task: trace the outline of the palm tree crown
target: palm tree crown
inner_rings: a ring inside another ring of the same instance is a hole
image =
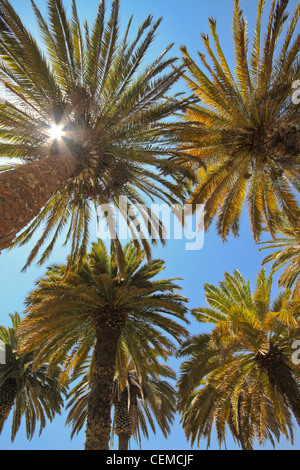
[[[11,433],[11,438],[13,441],[22,421],[22,416],[24,416],[26,425],[26,433],[28,440],[33,437],[36,427],[37,422],[40,421],[40,435],[44,428],[48,418],[51,422],[56,413],[60,413],[63,403],[62,395],[66,392],[64,388],[60,387],[58,379],[59,373],[59,367],[48,367],[44,365],[37,369],[33,368],[33,352],[19,355],[17,351],[21,339],[17,335],[19,325],[21,320],[19,314],[15,313],[14,315],[10,315],[12,326],[11,328],[0,327],[0,340],[6,345],[6,359],[5,364],[0,365],[0,431],[13,408],[13,413]]]
[[[187,111],[186,116],[189,125],[182,137],[194,142],[193,155],[202,159],[207,167],[197,170],[199,182],[190,200],[194,204],[205,204],[205,226],[207,230],[213,220],[217,218],[217,231],[225,241],[230,232],[238,236],[239,225],[245,201],[247,204],[254,240],[259,239],[265,224],[273,237],[276,230],[276,212],[281,209],[292,225],[299,226],[299,207],[296,196],[299,191],[300,136],[299,123],[299,107],[292,102],[293,86],[295,80],[299,79],[299,58],[300,34],[295,35],[300,13],[299,3],[284,36],[282,32],[288,16],[287,12],[288,0],[272,1],[267,28],[263,36],[262,23],[265,0],[258,0],[257,20],[252,47],[250,52],[247,22],[240,11],[240,0],[234,0],[233,33],[235,57],[235,74],[232,73],[221,47],[215,20],[211,18],[209,22],[211,34],[216,52],[213,49],[209,35],[201,34],[209,60],[203,53],[199,53],[202,67],[193,60],[185,47],[181,48],[189,74],[184,75],[187,83],[204,105],[193,104]]]
[[[173,320],[169,316],[185,321],[185,314],[187,310],[185,306],[186,298],[175,291],[181,289],[174,279],[152,279],[164,269],[164,261],[156,258],[145,264],[145,253],[137,252],[133,243],[129,243],[124,250],[126,264],[123,279],[119,277],[115,250],[109,255],[104,242],[94,243],[90,254],[86,256],[85,261],[78,270],[76,266],[65,278],[65,265],[53,265],[48,268],[45,275],[36,281],[36,289],[27,295],[25,316],[20,326],[19,331],[23,338],[20,347],[20,351],[27,351],[38,347],[38,352],[35,357],[35,363],[39,365],[51,359],[51,363],[60,362],[65,358],[65,373],[71,372],[83,363],[94,345],[97,326],[107,329],[122,328],[122,336],[135,362],[140,365],[142,353],[149,351],[149,343],[162,355],[165,350],[176,351],[171,337],[179,341],[182,335],[188,334],[183,325]],[[67,355],[68,351],[72,351],[72,362]],[[163,336],[162,330],[168,334]]]
[[[154,279],[164,268],[164,261],[157,259],[144,263],[145,253],[138,253],[133,243],[128,244],[124,250],[125,264],[123,278],[119,276],[118,266],[115,250],[109,255],[103,242],[93,245],[91,253],[86,256],[82,265],[73,269],[65,277],[65,266],[53,266],[48,269],[46,275],[37,281],[37,288],[27,296],[27,313],[20,327],[20,334],[24,335],[19,351],[26,352],[36,348],[40,351],[34,356],[37,365],[47,362],[62,363],[62,380],[65,380],[82,365],[92,350],[94,357],[94,365],[89,405],[87,431],[87,448],[107,448],[109,443],[111,398],[119,340],[123,340],[134,362],[142,373],[146,368],[145,357],[155,366],[157,362],[156,354],[163,355],[167,352],[174,352],[175,344],[173,340],[180,342],[187,332],[183,325],[187,309],[185,305],[187,299],[178,293],[179,288],[174,279]],[[93,421],[90,425],[89,418]]]
[[[48,0],[48,22],[44,17],[33,0],[31,2],[41,34],[43,50],[38,45],[8,0],[0,0],[0,81],[9,92],[8,99],[0,103],[0,155],[9,158],[17,157],[31,165],[11,170],[6,166],[0,176],[3,200],[8,202],[1,207],[3,219],[0,228],[0,241],[12,238],[31,221],[28,227],[14,240],[14,244],[23,244],[30,240],[38,227],[45,223],[41,236],[29,256],[28,264],[32,261],[47,238],[52,237],[40,260],[42,262],[48,257],[59,234],[66,228],[66,241],[71,239],[71,259],[76,255],[81,259],[87,249],[89,237],[89,224],[94,203],[98,205],[109,203],[118,206],[119,195],[127,196],[129,205],[143,202],[142,194],[146,197],[158,197],[169,203],[181,201],[182,186],[174,184],[178,170],[185,171],[179,161],[182,157],[176,148],[176,139],[171,133],[167,118],[187,105],[184,99],[167,98],[169,89],[180,78],[181,68],[175,68],[176,57],[166,57],[172,45],[167,47],[157,59],[145,67],[144,60],[161,21],[153,22],[151,15],[146,19],[133,39],[129,40],[131,19],[121,40],[119,30],[119,0],[113,0],[110,15],[106,21],[106,1],[100,1],[96,18],[91,31],[86,22],[83,29],[78,17],[76,2],[72,0],[72,15],[69,21],[62,0]],[[62,172],[65,179],[55,191]],[[36,204],[38,208],[34,219],[31,210]],[[161,227],[157,234],[152,232],[154,239],[161,237]],[[14,199],[10,197],[10,187],[14,185]],[[141,237],[144,247],[149,251],[145,237]],[[16,200],[19,205],[13,211],[11,204]],[[45,166],[52,155],[50,169]],[[134,230],[127,216],[128,225]],[[27,205],[22,206],[22,197]]]
[[[254,293],[251,294],[250,283],[245,280],[237,270],[233,274],[225,273],[225,280],[221,282],[219,287],[208,284],[204,285],[208,307],[199,308],[192,311],[197,321],[215,325],[211,332],[195,336],[184,344],[180,354],[190,356],[182,365],[182,372],[179,382],[180,408],[183,412],[183,425],[187,436],[193,442],[207,436],[209,445],[213,427],[215,424],[220,445],[225,439],[226,423],[235,438],[245,449],[252,449],[255,438],[261,444],[269,438],[273,444],[275,439],[279,440],[281,432],[288,438],[293,438],[292,413],[300,424],[300,374],[299,365],[292,363],[292,343],[299,335],[299,298],[291,300],[291,291],[282,291],[272,303],[271,296],[272,276],[266,277],[264,269],[258,274]]]

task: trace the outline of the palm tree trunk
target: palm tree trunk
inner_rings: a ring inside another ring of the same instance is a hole
[[[131,436],[130,436],[126,433],[119,433],[118,438],[118,450],[128,450],[129,446],[129,443]]]
[[[4,423],[8,417],[12,408],[14,404],[17,393],[17,381],[13,378],[8,378],[0,387],[0,433],[1,433]]]
[[[271,384],[281,393],[286,400],[296,419],[299,426],[300,426],[300,394],[298,385],[295,379],[291,370],[284,361],[278,361],[278,363],[274,365],[270,365],[267,369],[268,376]]]
[[[108,450],[111,430],[111,419],[112,393],[115,369],[116,365],[116,357],[118,341],[121,335],[122,328],[114,328],[102,327],[99,325],[96,331],[96,342],[94,356],[94,370],[90,397],[88,405],[88,412],[87,421],[85,450]]]
[[[64,181],[77,174],[81,169],[77,159],[70,153],[61,155],[56,152],[50,156],[31,163],[22,165],[14,170],[6,171],[0,174],[0,251],[9,247],[16,235],[20,231],[32,220],[38,215],[41,209],[47,202],[54,193],[58,191]]]
[[[284,398],[294,415],[300,427],[300,396],[299,387],[294,377],[292,369],[288,365],[283,353],[275,346],[271,344],[268,354],[257,357],[259,365],[267,372],[269,380],[272,386],[275,387]]]
[[[116,398],[114,402],[114,431],[118,438],[119,446],[119,450],[128,450],[130,440],[133,433],[133,407],[131,401],[137,398],[132,397],[130,392],[127,388],[121,392],[121,396]]]

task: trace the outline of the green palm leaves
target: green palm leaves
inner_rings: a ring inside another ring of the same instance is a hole
[[[284,271],[280,274],[278,282],[280,286],[290,289],[293,288],[296,296],[300,294],[300,233],[299,229],[293,227],[285,220],[281,220],[276,239],[272,241],[259,243],[262,247],[259,250],[270,249],[272,253],[265,257],[262,264],[266,264],[272,262],[272,271],[275,272],[284,267]]]
[[[183,412],[183,425],[187,436],[193,443],[206,436],[209,446],[213,427],[216,426],[217,436],[220,444],[225,441],[225,431],[228,426],[234,438],[246,449],[253,448],[255,438],[261,445],[267,438],[274,442],[282,433],[288,438],[292,437],[292,412],[299,422],[300,396],[299,383],[299,366],[292,363],[292,343],[299,335],[299,299],[291,299],[291,291],[283,291],[272,301],[271,295],[272,277],[267,277],[263,269],[257,277],[254,291],[252,295],[250,285],[237,270],[233,274],[225,273],[225,280],[220,283],[219,287],[208,284],[204,285],[208,307],[198,308],[193,311],[196,321],[214,324],[211,333],[198,335],[187,341],[182,349],[181,354],[190,356],[182,365],[182,373],[179,381],[180,399],[180,408]]]
[[[181,75],[181,67],[175,68],[176,58],[167,56],[171,45],[166,48],[159,57],[146,66],[144,61],[148,50],[154,39],[160,23],[149,16],[130,40],[131,19],[122,39],[119,33],[119,0],[113,0],[110,15],[106,20],[106,1],[100,2],[96,18],[91,29],[86,23],[83,28],[78,17],[76,2],[72,1],[72,14],[69,20],[61,0],[48,0],[48,21],[44,18],[34,1],[31,1],[41,34],[43,50],[36,43],[8,1],[1,0],[0,5],[1,30],[0,35],[0,81],[9,90],[11,98],[0,104],[0,152],[2,156],[21,158],[23,162],[39,161],[55,152],[63,160],[70,153],[76,161],[76,172],[70,175],[48,201],[44,201],[43,206],[37,216],[15,240],[15,244],[22,245],[30,240],[38,228],[42,228],[42,234],[30,254],[27,265],[37,256],[39,250],[50,236],[50,242],[41,256],[40,263],[47,259],[59,235],[66,229],[66,242],[71,241],[71,259],[77,258],[81,260],[88,247],[90,222],[95,205],[110,203],[118,205],[119,195],[127,196],[129,205],[143,202],[143,198],[160,198],[169,203],[180,202],[185,188],[175,184],[177,173],[190,174],[180,163],[184,156],[177,148],[177,138],[171,133],[172,125],[168,120],[172,114],[184,108],[188,103],[175,97],[167,98],[169,90]],[[53,142],[49,137],[49,132],[53,124],[61,126],[64,139]],[[143,236],[142,242],[149,253],[149,247]],[[38,175],[35,186],[39,186]]]
[[[169,337],[179,340],[182,334],[186,332],[181,324],[171,318],[185,320],[186,309],[185,305],[186,299],[175,291],[181,288],[172,280],[154,279],[164,268],[164,262],[158,259],[145,263],[144,253],[137,254],[134,244],[129,244],[124,250],[126,264],[123,279],[119,278],[115,251],[109,256],[104,242],[93,244],[92,250],[81,267],[73,270],[65,279],[65,265],[55,265],[48,268],[46,274],[37,281],[36,288],[28,296],[26,300],[27,307],[26,316],[20,327],[20,333],[24,336],[21,346],[22,351],[38,347],[38,353],[35,357],[35,365],[51,360],[51,363],[64,361],[63,368],[67,376],[83,364],[94,345],[97,326],[108,329],[122,327],[122,336],[136,364],[142,365],[141,356],[148,351],[150,342],[162,356],[165,350],[174,351],[174,344]],[[72,361],[66,354],[72,350]],[[152,356],[155,364],[155,357],[152,351]]]
[[[64,392],[64,387],[61,388],[58,381],[59,369],[55,367],[49,367],[45,364],[37,369],[33,367],[33,353],[18,354],[17,350],[20,343],[20,338],[18,332],[21,317],[17,314],[11,315],[12,327],[8,328],[0,327],[0,339],[6,346],[6,359],[5,364],[0,365],[0,433],[11,410],[13,410],[12,426],[11,431],[11,439],[14,440],[24,415],[26,426],[26,434],[28,439],[32,438],[36,429],[37,422],[41,423],[40,424],[39,434],[43,430],[48,420],[52,421],[56,413],[60,413],[63,405],[62,395]]]
[[[179,383],[179,406],[186,435],[192,444],[206,436],[209,446],[214,425],[220,445],[224,442],[227,427],[243,449],[252,449],[255,441],[278,440],[282,434],[293,440],[293,417],[300,423],[299,366],[291,361],[292,344],[299,334],[299,140],[299,108],[292,98],[294,86],[299,78],[299,3],[287,25],[288,0],[271,0],[265,35],[262,30],[265,0],[258,0],[256,25],[250,49],[247,23],[240,9],[240,0],[233,0],[234,71],[228,64],[218,35],[216,21],[209,18],[210,35],[201,34],[206,54],[199,53],[200,66],[192,59],[186,47],[182,46],[183,64],[177,67],[177,59],[170,56],[171,44],[151,63],[144,62],[161,23],[149,16],[133,35],[131,18],[124,33],[120,37],[119,0],[112,0],[109,13],[104,0],[100,1],[93,24],[80,23],[76,1],[72,0],[70,18],[61,0],[47,0],[47,19],[34,0],[30,0],[42,39],[40,48],[8,0],[0,0],[0,84],[9,94],[0,103],[0,155],[11,161],[0,170],[0,249],[25,244],[38,235],[24,269],[38,256],[40,265],[47,260],[60,236],[71,246],[66,264],[50,266],[26,300],[26,318],[12,317],[13,329],[0,328],[0,336],[7,345],[9,362],[0,368],[0,428],[15,404],[12,436],[16,433],[23,413],[26,417],[28,437],[32,437],[38,419],[43,430],[45,420],[60,411],[60,390],[73,379],[78,380],[70,395],[68,424],[73,425],[73,434],[86,425],[86,449],[108,449],[112,431],[118,436],[120,449],[127,449],[131,438],[141,439],[158,425],[166,437],[176,409],[175,390],[166,379],[176,379],[173,371],[158,360],[176,352],[176,345],[186,340],[179,354],[190,356],[183,363]],[[187,322],[187,299],[180,294],[177,279],[161,279],[164,263],[162,259],[151,259],[151,243],[164,239],[164,224],[151,212],[149,204],[159,199],[169,205],[182,204],[188,199],[194,205],[205,204],[205,230],[215,221],[221,239],[238,234],[241,217],[247,204],[253,237],[257,242],[267,230],[274,239],[262,248],[276,249],[263,262],[273,261],[272,272],[286,266],[278,284],[286,289],[272,299],[272,277],[260,270],[253,290],[237,270],[217,286],[205,284],[207,306],[192,311],[198,322],[214,324],[211,332],[190,337],[183,324]],[[101,240],[90,247],[91,221],[107,217],[111,241],[110,254]],[[125,220],[133,241],[123,249],[117,234],[118,222],[111,208],[116,209]],[[170,89],[182,75],[193,93],[193,97],[170,96]],[[144,234],[131,211],[137,206],[144,223]],[[113,405],[115,414],[113,424],[110,416]],[[282,231],[284,239],[275,238]]]
[[[163,260],[156,259],[144,263],[145,253],[138,253],[133,243],[129,244],[124,250],[125,263],[123,275],[120,279],[116,253],[113,249],[109,255],[103,242],[94,245],[91,252],[80,267],[75,267],[65,277],[65,266],[53,266],[48,269],[45,276],[38,280],[36,289],[29,294],[26,301],[28,309],[19,331],[23,338],[19,350],[24,353],[36,350],[34,361],[35,366],[48,362],[61,365],[62,371],[59,377],[64,384],[72,374],[77,373],[88,358],[93,354],[93,364],[87,413],[86,440],[86,449],[107,449],[109,445],[111,422],[110,413],[113,384],[116,367],[122,360],[122,353],[119,349],[121,340],[140,374],[145,375],[152,366],[154,372],[158,370],[157,355],[164,356],[175,351],[175,341],[180,342],[187,332],[183,325],[187,311],[185,304],[188,300],[178,293],[179,288],[174,279],[156,279],[164,268]]]
[[[292,225],[297,227],[299,223],[299,208],[296,197],[299,192],[299,143],[298,110],[291,100],[293,82],[299,78],[299,65],[297,57],[300,43],[300,34],[295,35],[300,13],[300,4],[296,9],[284,36],[282,32],[287,18],[287,0],[272,1],[266,34],[262,36],[262,17],[265,1],[259,0],[257,20],[252,47],[250,51],[247,23],[240,10],[240,0],[235,0],[233,27],[235,59],[235,75],[231,72],[221,47],[215,20],[210,19],[209,24],[214,50],[209,36],[201,34],[209,62],[203,53],[199,53],[202,68],[193,60],[185,47],[181,48],[188,73],[184,76],[188,86],[201,100],[203,105],[192,105],[187,112],[187,120],[195,129],[188,128],[182,137],[194,142],[194,149],[190,153],[202,159],[207,168],[197,170],[199,182],[191,198],[192,203],[205,204],[205,226],[207,230],[215,218],[218,232],[225,241],[231,231],[236,236],[239,232],[239,224],[245,203],[247,203],[253,238],[258,241],[265,223],[273,237],[276,231],[276,212],[281,209]]]
[[[116,370],[113,389],[114,416],[113,423],[113,435],[119,436],[119,448],[123,437],[127,446],[132,437],[141,444],[142,436],[149,439],[150,430],[155,433],[157,424],[166,438],[170,431],[176,410],[176,391],[168,380],[176,380],[176,373],[164,363],[157,361],[154,367],[148,357],[141,358],[137,367],[128,354],[128,349],[123,341],[119,343]],[[86,423],[87,415],[87,408],[90,391],[90,384],[93,367],[92,363],[88,362],[78,372],[75,376],[75,384],[69,393],[67,407],[69,411],[67,423],[72,426],[72,436],[80,431]],[[143,362],[143,372],[140,372],[140,366]]]

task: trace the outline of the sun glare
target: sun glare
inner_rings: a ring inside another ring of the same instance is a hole
[[[59,125],[53,124],[49,130],[49,135],[52,141],[53,140],[61,140],[64,135],[63,127]]]

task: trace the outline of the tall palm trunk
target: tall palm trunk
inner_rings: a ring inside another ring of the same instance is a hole
[[[129,444],[131,437],[131,435],[129,435],[126,433],[119,433],[118,438],[118,450],[128,450],[129,448]]]
[[[277,365],[268,367],[267,371],[271,384],[277,388],[287,401],[300,427],[300,397],[299,388],[294,378],[291,370],[283,361],[279,361]]]
[[[116,359],[117,347],[122,331],[122,327],[108,327],[104,325],[98,324],[96,331],[96,342],[94,354],[94,370],[88,407],[85,450],[108,450],[111,430],[111,418],[112,394],[114,376],[116,365]]]
[[[118,450],[128,450],[131,437],[133,433],[133,417],[131,399],[133,397],[129,397],[129,392],[127,388],[121,392],[121,396],[115,400],[114,405],[115,409],[114,414],[114,431],[118,438]]]
[[[0,387],[0,433],[4,424],[4,423],[8,417],[11,410],[14,404],[17,393],[17,383],[16,379],[12,378],[8,378]]]
[[[18,232],[22,230],[26,225],[38,215],[41,209],[47,202],[54,193],[58,191],[64,181],[80,172],[80,166],[77,159],[70,153],[61,155],[55,152],[50,156],[31,163],[22,165],[14,170],[6,171],[0,174],[0,251],[9,247]]]
[[[271,385],[277,389],[285,399],[293,413],[300,427],[300,396],[299,387],[294,377],[292,369],[287,364],[285,360],[284,355],[275,345],[271,345],[268,353],[257,358],[260,367],[264,369],[268,375]]]

